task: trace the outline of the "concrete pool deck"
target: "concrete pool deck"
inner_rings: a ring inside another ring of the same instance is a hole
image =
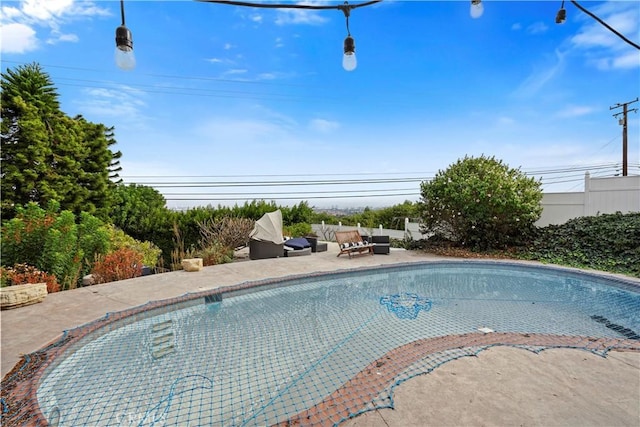
[[[342,425],[365,426],[522,425],[625,425],[640,426],[640,353],[611,351],[606,359],[582,350],[547,350],[537,354],[509,347],[495,347],[481,353],[476,357],[468,357],[447,363],[430,374],[412,378],[395,389],[395,409],[372,411],[348,421]],[[338,249],[335,243],[330,243],[328,251],[300,257],[242,261],[210,267],[191,273],[180,271],[88,287],[48,295],[42,303],[0,312],[2,378],[18,363],[21,354],[31,353],[54,341],[64,331],[102,317],[108,312],[116,312],[146,303],[223,286],[270,278],[396,263],[420,262],[446,259],[412,251],[394,250],[388,255],[337,257]]]

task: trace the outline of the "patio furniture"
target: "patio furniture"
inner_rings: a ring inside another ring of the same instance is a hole
[[[266,213],[255,223],[254,228],[250,234],[249,251],[249,256],[251,260],[282,257],[284,256],[284,241],[282,235],[282,214],[280,210],[273,211],[275,212]]]
[[[373,235],[371,236],[363,236],[363,240],[368,242],[374,244],[374,251],[373,249],[374,254],[390,254],[390,237],[387,235]]]
[[[335,237],[340,249],[339,256],[344,253],[348,254],[350,258],[355,253],[362,254],[363,252],[367,252],[373,256],[374,244],[372,243],[364,242],[360,233],[356,230],[349,231],[335,231]]]

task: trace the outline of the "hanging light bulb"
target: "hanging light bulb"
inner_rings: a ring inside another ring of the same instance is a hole
[[[482,0],[471,0],[470,15],[472,18],[476,19],[482,16],[484,12],[484,8],[482,2]]]
[[[565,22],[566,20],[566,11],[564,8],[564,0],[563,0],[561,6],[561,7],[558,11],[555,19],[555,23],[557,24],[561,24]]]
[[[344,69],[347,71],[353,71],[357,66],[357,62],[355,52],[355,42],[353,38],[350,33],[349,24],[349,20],[351,7],[346,0],[344,4],[340,9],[343,11],[346,21],[347,36],[344,41],[344,52],[342,64]]]
[[[355,41],[350,35],[345,38],[344,43],[344,52],[342,64],[344,69],[347,71],[353,71],[357,66],[357,61],[355,53]]]
[[[120,69],[127,70],[131,70],[135,68],[136,63],[133,49],[132,36],[130,30],[124,26],[119,26],[116,30],[116,41],[115,58],[116,64]]]
[[[116,29],[116,38],[115,61],[117,66],[123,70],[131,70],[135,68],[136,63],[133,48],[132,33],[125,25],[124,5],[122,0],[121,1],[121,9],[122,25]]]

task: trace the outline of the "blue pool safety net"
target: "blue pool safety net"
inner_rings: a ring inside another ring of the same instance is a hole
[[[391,388],[413,376],[429,372],[448,361],[474,354],[493,345],[515,345],[535,351],[552,347],[582,348],[605,355],[610,349],[640,350],[640,288],[632,281],[614,280],[557,269],[541,269],[501,263],[431,263],[378,268],[258,283],[185,297],[173,305],[156,304],[134,310],[114,321],[104,319],[69,332],[75,339],[58,344],[55,359],[47,356],[56,345],[26,357],[47,360],[46,366],[34,362],[15,370],[3,380],[3,425],[95,425],[165,426],[170,425],[241,426],[285,425],[297,419],[307,425],[333,425],[370,409],[393,406]]]

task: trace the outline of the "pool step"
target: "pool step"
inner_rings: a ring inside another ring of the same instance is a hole
[[[153,324],[151,327],[151,354],[154,359],[158,359],[174,352],[175,351],[174,342],[174,337],[173,324],[171,319],[165,321]]]

